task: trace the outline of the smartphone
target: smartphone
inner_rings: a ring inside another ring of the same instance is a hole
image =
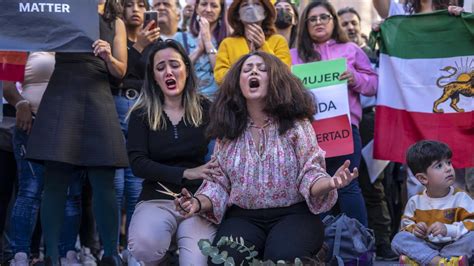
[[[144,21],[143,28],[147,26],[150,22],[150,21],[154,20],[155,22],[155,24],[149,29],[153,29],[157,27],[158,12],[156,11],[146,11],[144,14]]]

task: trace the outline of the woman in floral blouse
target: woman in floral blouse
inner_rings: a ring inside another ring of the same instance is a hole
[[[320,249],[324,238],[323,226],[318,214],[327,211],[335,204],[337,197],[337,189],[346,185],[358,175],[356,168],[352,174],[348,169],[349,161],[345,162],[332,178],[325,172],[324,151],[319,148],[311,122],[315,109],[313,99],[301,83],[279,59],[263,52],[254,52],[243,57],[230,69],[217,95],[216,101],[210,112],[211,116],[208,132],[211,137],[217,139],[215,153],[219,166],[220,174],[212,176],[204,182],[193,197],[185,188],[182,193],[186,196],[175,202],[178,209],[186,218],[198,213],[213,222],[220,225],[214,243],[224,236],[242,237],[248,246],[254,245],[263,260],[292,260],[297,257],[301,258],[309,257]],[[245,255],[234,249],[228,249],[229,256],[233,257],[238,266],[245,259]]]

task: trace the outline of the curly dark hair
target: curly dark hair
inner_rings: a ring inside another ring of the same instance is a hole
[[[281,60],[274,56],[261,51],[257,51],[243,56],[231,67],[218,91],[215,101],[212,105],[210,111],[210,123],[207,130],[207,134],[210,138],[227,139],[232,140],[237,138],[245,131],[248,121],[248,113],[246,101],[241,91],[240,82],[241,70],[246,60],[252,56],[258,56],[262,58],[267,68],[269,81],[268,84],[268,91],[265,100],[264,112],[278,122],[279,128],[279,134],[283,134],[294,125],[295,120],[307,119],[312,120],[316,112],[315,105],[315,100],[312,94],[304,87],[302,83],[297,77],[293,75],[289,69]]]
[[[311,10],[316,7],[321,6],[327,9],[333,18],[334,28],[331,38],[335,40],[338,43],[346,43],[350,41],[347,35],[340,25],[338,16],[335,9],[332,4],[327,1],[323,0],[317,0],[310,3],[304,10],[301,15],[299,22],[297,42],[297,46],[298,56],[305,62],[321,61],[321,55],[315,50],[313,45],[313,41],[310,36],[308,29],[307,24],[308,15]]]
[[[232,34],[233,37],[240,37],[244,36],[244,23],[240,20],[239,9],[241,4],[244,0],[234,0],[230,6],[227,12],[227,20],[229,24],[233,29],[234,31]],[[269,37],[277,32],[274,24],[276,17],[276,12],[275,8],[272,3],[268,0],[258,0],[261,2],[266,14],[265,18],[262,22],[262,29],[266,37]]]
[[[421,0],[407,0],[404,5],[405,11],[410,14],[420,13],[421,9]],[[447,9],[449,5],[455,5],[457,4],[452,1],[454,0],[432,0],[433,10],[438,10]]]
[[[114,21],[118,18],[122,18],[123,11],[122,10],[122,6],[115,0],[106,0],[105,5],[103,17],[106,22],[110,23]]]

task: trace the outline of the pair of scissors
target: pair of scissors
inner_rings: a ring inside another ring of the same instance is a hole
[[[156,189],[157,192],[170,196],[176,199],[179,199],[184,196],[180,193],[176,193],[172,191],[160,182],[158,180],[157,183],[165,190],[162,190]],[[181,201],[178,201],[181,209],[186,212],[189,212],[181,206]]]

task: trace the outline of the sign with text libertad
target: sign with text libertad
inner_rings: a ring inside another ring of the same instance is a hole
[[[346,70],[346,59],[335,59],[337,60],[323,61],[292,66],[292,73],[302,80],[304,86],[314,94],[316,101],[317,112],[313,126],[315,130],[318,143],[321,148],[326,151],[326,157],[332,157],[349,154],[353,153],[353,142],[350,117],[347,82],[339,80],[339,76]]]
[[[44,51],[67,52],[92,52],[92,43],[99,38],[99,16],[97,10],[97,0],[0,0],[0,50],[13,51]]]

